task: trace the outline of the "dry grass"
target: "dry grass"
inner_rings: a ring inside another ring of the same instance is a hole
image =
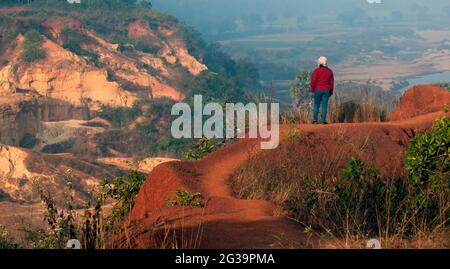
[[[306,246],[313,248],[366,248],[367,240],[375,238],[380,240],[383,248],[449,248],[450,231],[448,227],[448,197],[444,197],[439,206],[441,210],[440,221],[432,225],[420,218],[417,212],[404,216],[405,207],[409,199],[406,192],[403,200],[401,194],[398,190],[409,191],[408,180],[396,176],[381,178],[369,167],[364,168],[363,180],[370,182],[355,191],[365,197],[364,191],[369,193],[379,186],[383,186],[387,191],[371,203],[356,195],[347,202],[342,202],[336,191],[336,186],[342,183],[342,179],[338,176],[341,162],[350,156],[347,148],[341,147],[333,154],[326,154],[326,148],[323,153],[305,150],[318,145],[311,145],[306,133],[292,125],[285,133],[285,142],[277,149],[279,153],[267,153],[253,154],[246,163],[236,170],[232,177],[232,189],[239,198],[269,200],[279,205],[280,209],[299,222],[305,227],[305,232],[312,235]],[[361,143],[353,146],[355,155],[370,150],[370,134]],[[332,135],[337,144],[348,143],[345,129],[339,129]],[[279,248],[296,248],[305,246],[297,244],[294,240],[290,243],[280,239]],[[375,212],[368,222],[365,213]],[[297,157],[302,153],[302,158]]]
[[[375,86],[370,84],[365,84],[345,83],[338,86],[334,95],[330,98],[328,108],[327,122],[331,123],[352,122],[358,123],[361,122],[378,122],[385,121],[388,113],[395,107],[398,101],[395,97]],[[313,100],[311,99],[301,103],[299,107],[291,109],[291,110],[281,114],[281,122],[286,124],[293,123],[309,123],[312,121],[313,105]],[[321,109],[318,114],[321,115]]]
[[[124,249],[132,249],[139,248],[139,244],[136,242],[147,242],[152,249],[199,249],[201,244],[203,233],[203,222],[201,219],[193,226],[187,224],[186,210],[187,206],[180,206],[181,210],[181,215],[179,219],[171,220],[160,217],[155,220],[150,228],[145,228],[144,230],[134,223],[128,223],[123,229],[116,241],[111,241],[114,247],[118,247]]]
[[[181,227],[179,227],[175,224],[170,224],[164,223],[163,229],[160,232],[153,235],[153,242],[155,242],[157,249],[198,249],[201,243],[203,232],[203,223],[199,223],[196,227],[192,227],[186,228],[182,219],[181,223]]]
[[[383,249],[450,249],[450,230],[436,232],[430,233],[423,235],[417,235],[411,239],[407,239],[395,237],[381,238],[373,238],[379,240]],[[317,242],[315,244],[315,248],[326,249],[363,249],[367,248],[367,242],[369,238],[356,239],[352,240],[342,240],[341,238],[320,234],[319,233]]]

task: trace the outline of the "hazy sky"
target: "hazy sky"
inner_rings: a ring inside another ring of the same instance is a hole
[[[254,13],[262,15],[272,14],[283,15],[307,14],[312,17],[324,15],[332,16],[337,13],[345,10],[357,8],[362,8],[369,13],[385,13],[386,16],[397,10],[407,13],[420,11],[420,9],[429,11],[431,13],[437,13],[441,12],[443,7],[450,6],[450,0],[382,0],[380,4],[369,4],[370,1],[377,2],[381,0],[279,0],[153,0],[154,6],[167,11],[175,15],[190,16],[194,20],[198,16],[240,16],[244,14]]]

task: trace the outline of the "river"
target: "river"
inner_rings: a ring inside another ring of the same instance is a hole
[[[450,82],[450,71],[447,72],[437,73],[428,74],[414,77],[405,79],[406,82],[408,82],[408,86],[405,87],[398,90],[398,94],[402,94],[407,90],[417,85],[423,84],[427,84],[445,82]]]

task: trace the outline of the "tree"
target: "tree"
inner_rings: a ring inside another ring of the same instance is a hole
[[[41,38],[40,33],[35,30],[31,30],[26,33],[24,37],[24,41],[22,45],[21,61],[22,60],[29,63],[30,63],[40,59],[43,59],[45,56],[45,52],[42,50],[41,45]]]
[[[259,80],[259,72],[256,66],[252,63],[242,59],[238,59],[240,60],[236,60],[235,64],[236,72],[234,79],[239,87],[242,87],[246,89],[254,89],[258,86]]]
[[[310,85],[309,85],[312,73],[311,71],[305,70],[301,70],[294,79],[291,84],[291,86],[290,90],[293,101],[293,106],[296,108],[300,107],[302,104],[307,103],[310,99],[311,101],[310,89]]]
[[[151,8],[152,6],[152,4],[150,0],[143,0],[139,1],[140,4],[145,7]]]
[[[9,4],[7,3],[16,4],[29,4],[35,0],[4,0],[0,2],[6,3]]]

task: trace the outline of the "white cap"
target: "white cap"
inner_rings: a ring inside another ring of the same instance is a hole
[[[327,65],[327,61],[328,61],[326,57],[324,56],[322,56],[318,58],[316,62],[317,62],[318,65],[322,65],[326,66]]]

